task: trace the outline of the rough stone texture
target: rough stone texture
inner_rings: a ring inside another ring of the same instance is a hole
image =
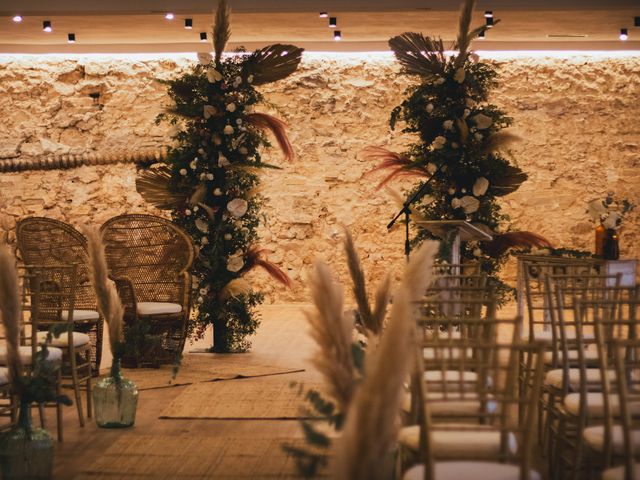
[[[263,194],[270,200],[261,234],[263,246],[274,251],[269,257],[289,271],[297,286],[288,293],[261,274],[255,274],[252,281],[266,292],[270,301],[307,301],[304,274],[317,256],[329,260],[342,279],[347,279],[340,239],[341,225],[348,225],[355,237],[369,278],[380,279],[386,271],[398,273],[402,265],[403,228],[387,233],[386,224],[398,208],[387,192],[376,190],[376,178],[364,175],[373,165],[363,160],[359,151],[369,145],[384,145],[400,151],[408,139],[388,130],[388,115],[401,100],[410,79],[398,76],[390,55],[314,55],[306,57],[299,72],[287,80],[262,87],[267,99],[281,108],[274,112],[289,124],[289,134],[299,157],[282,171],[264,171]],[[518,229],[534,231],[548,237],[555,245],[583,249],[592,249],[593,227],[585,213],[587,200],[604,196],[609,189],[637,204],[640,184],[640,127],[637,121],[637,101],[640,96],[640,58],[629,56],[574,56],[567,58],[521,56],[496,60],[501,66],[501,84],[492,99],[515,119],[513,131],[523,138],[513,149],[513,157],[531,178],[518,192],[505,198],[503,204]],[[172,129],[167,125],[154,126],[154,118],[168,102],[164,86],[154,79],[173,77],[192,60],[183,57],[130,59],[125,57],[31,57],[0,57],[0,114],[4,124],[0,132],[0,161],[52,153],[76,154],[153,148],[168,144]],[[163,214],[145,204],[134,188],[135,166],[122,164],[62,170],[0,174],[0,237],[13,241],[16,219],[31,215],[43,215],[77,224],[87,222],[99,223],[122,212],[147,212]],[[631,212],[621,239],[623,256],[636,257],[640,249],[635,241],[639,232],[637,212]],[[266,160],[283,164],[275,149]],[[504,274],[513,279],[513,264]],[[101,93],[97,102],[89,95],[93,93]]]

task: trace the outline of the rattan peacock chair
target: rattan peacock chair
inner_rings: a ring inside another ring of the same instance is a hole
[[[40,217],[31,217],[18,221],[16,230],[18,248],[23,262],[28,265],[36,265],[44,267],[53,267],[77,265],[77,283],[75,291],[74,310],[73,315],[75,331],[88,334],[91,342],[91,351],[92,369],[94,376],[98,375],[102,355],[103,321],[98,312],[94,290],[90,282],[87,246],[86,238],[72,226],[61,221]]]
[[[189,271],[194,259],[194,248],[190,237],[181,229],[169,220],[156,216],[141,214],[126,214],[109,219],[101,228],[110,275],[115,282],[125,309],[125,325],[126,351],[122,361],[128,366],[156,365],[175,361],[184,348],[191,305],[191,289],[192,277]]]

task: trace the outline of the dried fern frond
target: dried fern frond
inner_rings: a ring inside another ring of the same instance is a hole
[[[344,231],[345,235],[344,240],[344,246],[347,259],[347,263],[353,285],[352,289],[362,323],[366,330],[376,335],[380,332],[374,324],[372,318],[372,313],[366,289],[365,275],[362,267],[360,259],[356,250],[353,238],[349,231],[345,226]]]
[[[503,196],[514,192],[528,179],[528,175],[519,168],[509,164],[499,176],[492,176],[489,178],[490,184],[489,188],[491,193],[496,196]]]
[[[294,45],[284,44],[274,44],[255,51],[248,59],[245,64],[245,76],[253,75],[253,85],[261,85],[283,79],[292,74],[298,67],[302,58],[303,49]]]
[[[290,161],[295,157],[295,153],[293,147],[290,142],[286,132],[286,124],[276,117],[262,113],[252,113],[246,116],[246,121],[257,128],[270,130],[273,134],[280,148],[285,155],[285,159]]]
[[[150,168],[139,171],[136,178],[136,189],[144,200],[158,208],[170,210],[182,204],[186,201],[186,195],[184,194],[172,191],[171,186],[171,182],[172,172],[169,166],[162,164],[156,164]]]
[[[98,309],[108,325],[111,349],[114,354],[118,351],[118,345],[124,341],[123,328],[123,323],[124,309],[114,284],[108,277],[108,269],[101,232],[96,228],[86,225],[81,228],[87,240],[89,258],[89,272],[92,285],[96,294]]]
[[[230,27],[230,17],[231,11],[226,0],[219,0],[216,12],[214,28],[213,29],[213,44],[215,55],[215,60],[217,64],[220,60],[231,34]]]
[[[5,245],[0,245],[0,316],[3,322],[6,340],[7,358],[6,358],[10,382],[15,390],[18,391],[22,383],[23,367],[19,351],[20,341],[21,319],[21,307],[18,277],[16,266],[15,258],[10,248]]]
[[[320,351],[312,358],[312,362],[324,378],[328,393],[335,401],[339,412],[346,412],[350,404],[356,380],[355,368],[353,362],[351,341],[353,325],[344,315],[342,286],[333,282],[328,266],[318,260],[309,278],[310,289],[315,310],[309,312],[305,312],[311,329],[310,333]]]
[[[389,40],[389,46],[406,73],[420,75],[427,79],[443,75],[446,67],[446,57],[444,51],[444,46],[441,39],[433,39],[425,36],[420,33],[410,32],[406,32],[398,36],[394,37]]]
[[[438,242],[424,242],[420,248],[414,252],[406,269],[401,286],[395,293],[389,322],[375,351],[367,355],[364,378],[354,397],[352,406],[347,414],[346,423],[342,438],[336,442],[332,468],[333,478],[340,480],[366,479],[379,480],[386,478],[390,470],[389,453],[396,439],[397,416],[400,408],[404,382],[409,372],[414,350],[413,339],[415,306],[414,302],[422,296],[432,280],[433,261],[438,250]]]

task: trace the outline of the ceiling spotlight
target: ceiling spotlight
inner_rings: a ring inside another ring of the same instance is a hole
[[[52,27],[51,22],[52,21],[47,20],[43,21],[43,31],[48,33],[52,32]]]
[[[339,32],[338,30],[334,31],[334,41],[340,41],[342,39],[340,30]]]
[[[165,19],[169,20],[173,20],[174,18],[174,14],[170,12],[169,12],[165,14]]]
[[[186,20],[185,18],[184,27],[186,29],[192,29],[193,27],[193,22],[191,18],[187,18]]]
[[[337,24],[337,17],[330,17],[329,22],[329,27],[332,28],[336,28]]]
[[[207,40],[207,33],[205,32],[200,32],[200,41],[202,42],[206,42]]]
[[[22,22],[23,18],[21,15],[17,14],[18,15],[13,16],[12,21],[18,23]]]
[[[76,42],[76,38],[74,33],[68,33],[68,43],[74,43]]]
[[[485,32],[483,29],[478,35],[478,39],[481,40],[485,40]]]
[[[491,11],[485,11],[484,13],[484,17],[487,18],[493,18],[493,12]]]
[[[636,27],[640,27],[640,16],[635,16],[634,19],[634,26]]]
[[[492,28],[494,25],[494,18],[492,17],[487,17],[485,18],[486,22],[486,27],[488,28]]]
[[[327,18],[328,16],[328,12],[324,11],[321,11],[319,14],[319,18]]]
[[[620,31],[619,39],[623,41],[627,40],[628,38],[628,29],[626,28],[621,28]]]

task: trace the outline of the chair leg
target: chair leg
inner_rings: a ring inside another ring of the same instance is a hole
[[[57,434],[59,443],[63,441],[63,412],[62,410],[63,406],[59,401],[56,405]],[[61,369],[58,369],[56,387],[56,392],[59,397],[61,394],[62,374]]]
[[[81,396],[79,386],[77,366],[77,360],[75,357],[75,352],[70,352],[70,359],[71,373],[74,392],[78,414],[80,425],[82,427],[84,427],[84,419]]]
[[[91,362],[91,350],[89,349],[86,353],[86,359],[88,367],[87,368],[87,374],[86,387],[87,397],[86,401],[87,405],[87,417],[92,419],[92,407],[93,409],[92,400],[92,382],[93,368]]]

